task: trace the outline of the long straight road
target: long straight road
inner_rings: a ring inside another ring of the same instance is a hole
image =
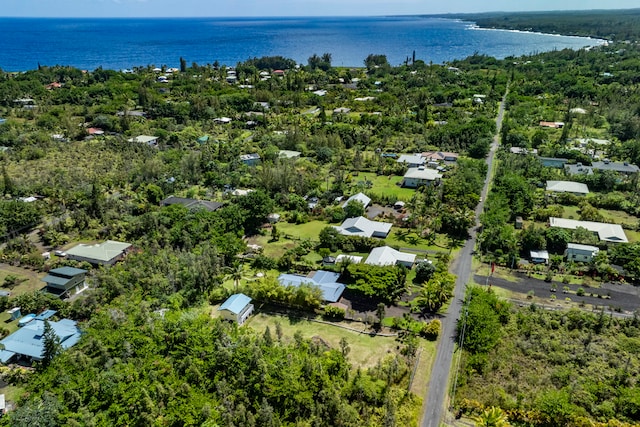
[[[476,208],[475,215],[476,220],[473,229],[469,230],[470,237],[460,251],[453,265],[452,272],[457,275],[453,299],[442,321],[441,339],[438,344],[436,358],[432,369],[429,386],[427,391],[426,408],[422,422],[422,427],[439,427],[442,421],[444,408],[448,395],[448,381],[455,349],[457,320],[460,316],[464,298],[466,284],[471,280],[472,253],[476,243],[476,230],[479,224],[479,217],[484,208],[484,204],[492,177],[494,157],[499,143],[499,135],[501,129],[508,87],[501,101],[496,121],[496,131],[487,159],[488,170],[481,196],[481,200]]]

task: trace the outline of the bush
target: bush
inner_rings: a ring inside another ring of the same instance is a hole
[[[330,319],[337,320],[342,320],[345,318],[345,314],[346,314],[345,310],[341,308],[332,306],[326,306],[324,310],[324,316]]]
[[[583,296],[585,295],[585,291],[581,286],[579,289],[578,287],[577,293],[576,291],[577,296]]]
[[[433,341],[437,340],[440,332],[441,326],[441,321],[438,319],[434,319],[427,323],[425,322],[420,333],[422,336],[428,340]]]

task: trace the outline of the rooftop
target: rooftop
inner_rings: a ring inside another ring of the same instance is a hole
[[[344,284],[337,282],[340,275],[329,271],[318,270],[307,276],[303,276],[294,274],[282,274],[277,278],[281,285],[286,286],[293,286],[297,287],[303,284],[307,284],[318,287],[322,292],[323,296],[323,300],[330,302],[337,302],[340,298],[345,288]]]
[[[627,243],[628,240],[621,225],[588,221],[583,221],[568,219],[553,217],[549,217],[549,223],[551,227],[556,227],[574,230],[580,227],[584,228],[592,232],[598,234],[599,240],[616,243],[621,242]]]
[[[251,298],[241,293],[230,296],[219,308],[218,311],[227,310],[231,312],[236,315],[241,313],[247,305],[251,303]]]
[[[576,182],[568,181],[547,181],[546,186],[546,191],[557,192],[562,192],[584,194],[588,194],[589,192],[588,186],[585,184]]]
[[[384,266],[395,265],[399,262],[413,264],[415,261],[416,255],[398,251],[388,246],[383,246],[372,249],[368,257],[365,262],[366,264]]]
[[[429,181],[433,181],[439,179],[443,177],[438,171],[434,169],[424,168],[418,167],[420,168],[409,168],[405,174],[404,178],[425,180]]]
[[[358,217],[348,218],[338,227],[336,227],[341,234],[346,235],[354,235],[366,237],[371,237],[376,233],[388,234],[393,224],[383,222],[373,221],[361,216]]]
[[[164,206],[178,204],[182,205],[190,209],[204,209],[208,211],[214,211],[221,208],[224,204],[219,202],[204,200],[200,200],[188,198],[184,198],[172,196],[170,196],[160,203]]]
[[[128,243],[109,240],[102,243],[90,245],[84,244],[79,244],[66,251],[68,256],[74,256],[91,259],[104,262],[107,262],[118,256],[125,251],[132,245]]]
[[[398,158],[397,163],[401,163],[412,164],[421,165],[426,163],[426,159],[421,155],[419,154],[409,155],[407,154],[403,154]]]
[[[360,192],[348,198],[342,205],[343,208],[347,206],[347,205],[350,201],[355,200],[361,203],[365,208],[371,203],[371,199],[363,193]]]

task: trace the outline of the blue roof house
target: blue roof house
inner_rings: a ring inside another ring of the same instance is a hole
[[[23,357],[34,361],[41,361],[44,348],[44,331],[46,319],[52,315],[52,311],[48,311],[38,316],[12,334],[0,340],[0,344],[3,348],[0,352],[0,362],[7,363],[16,358]],[[67,349],[73,346],[80,340],[81,332],[75,321],[68,319],[62,319],[58,321],[48,321],[60,341],[60,344],[63,349]]]
[[[306,276],[291,274],[281,274],[278,278],[279,283],[284,286],[293,286],[297,287],[305,283],[319,288],[322,292],[324,301],[331,302],[338,302],[345,288],[344,284],[337,282],[340,275],[341,274],[328,271],[318,270]]]
[[[241,293],[239,294],[235,294],[231,296],[220,306],[218,310],[222,318],[235,322],[239,325],[243,325],[247,318],[252,314],[254,307],[251,303],[251,298]]]

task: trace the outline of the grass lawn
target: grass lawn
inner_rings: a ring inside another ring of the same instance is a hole
[[[357,366],[366,368],[375,366],[379,359],[386,354],[393,354],[398,344],[394,337],[383,337],[371,336],[366,333],[359,333],[344,329],[310,321],[282,316],[259,313],[250,317],[245,325],[262,334],[268,325],[275,340],[276,323],[279,323],[283,334],[283,339],[292,340],[296,331],[300,332],[304,338],[320,337],[333,348],[340,349],[340,339],[345,338],[348,342],[351,349],[348,356],[350,362]],[[363,324],[355,323],[344,323],[355,329],[362,328]],[[429,352],[423,352],[427,357]],[[435,345],[433,353],[435,354]]]
[[[45,286],[45,283],[39,280],[43,275],[31,270],[7,265],[2,265],[0,268],[0,284],[3,283],[5,278],[10,275],[16,276],[22,281],[12,289],[4,288],[3,289],[10,291],[12,296],[15,296],[39,290]]]
[[[430,375],[436,354],[437,341],[429,341],[421,339],[420,342],[418,364],[410,391],[419,396],[424,396],[427,389],[430,378]]]
[[[372,182],[372,186],[369,188],[358,189],[367,193],[385,196],[393,196],[395,199],[407,202],[410,201],[415,193],[415,189],[403,188],[398,185],[402,180],[403,176],[395,176],[377,175],[376,173],[368,172],[360,172],[357,176],[353,176],[352,186],[357,188],[358,187],[357,183],[361,181],[368,181]]]
[[[315,220],[302,224],[294,224],[285,222],[281,222],[276,225],[281,235],[288,235],[303,239],[308,239],[314,241],[318,241],[319,231],[329,225],[326,221]]]
[[[388,246],[412,249],[415,249],[419,251],[429,251],[448,252],[446,235],[442,234],[436,234],[436,241],[434,245],[429,245],[425,239],[421,238],[414,232],[409,232],[406,236],[402,234],[405,230],[393,228],[389,234],[385,239],[385,241]]]
[[[255,236],[252,236],[247,243],[260,245],[263,249],[263,255],[273,258],[279,258],[288,250],[294,248],[297,244],[296,242],[285,238],[281,237],[279,241],[271,242],[271,235],[259,235]]]

